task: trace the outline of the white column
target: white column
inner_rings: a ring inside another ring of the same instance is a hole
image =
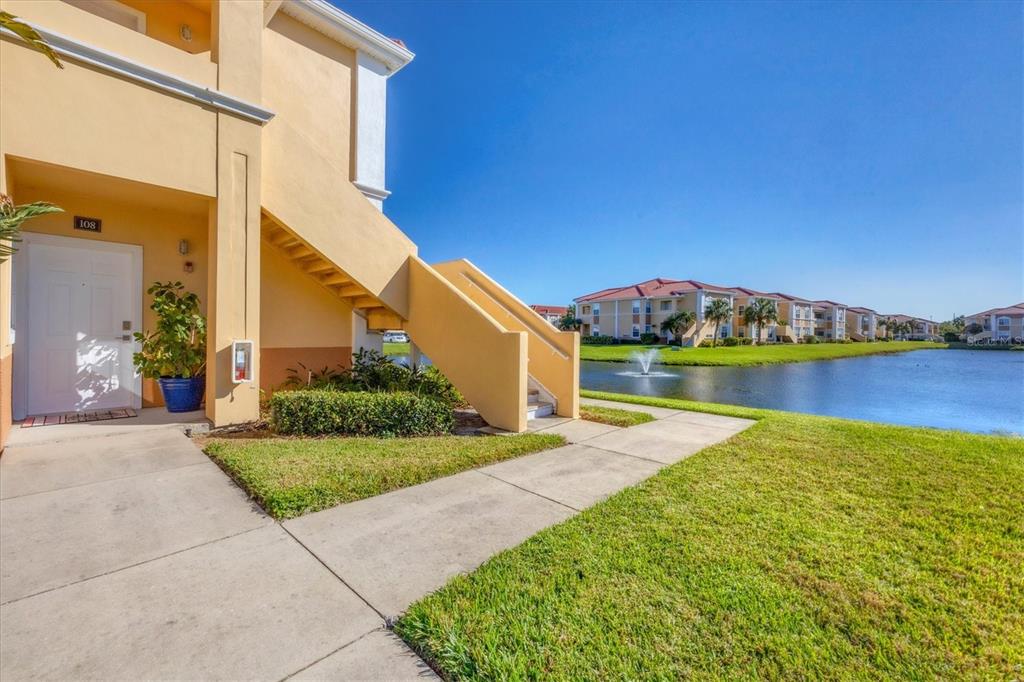
[[[386,89],[388,72],[385,65],[362,52],[357,52],[355,119],[353,182],[373,204],[382,210],[383,201],[390,193],[385,188],[386,105],[387,97]]]
[[[615,338],[619,338],[619,300],[615,300],[615,310],[614,314],[615,318],[614,323],[614,334]]]

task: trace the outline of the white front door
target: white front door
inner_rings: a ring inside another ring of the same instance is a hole
[[[141,247],[88,240],[26,234],[20,266],[24,270],[16,346],[24,343],[21,364],[27,371],[23,379],[26,399],[25,410],[28,415],[141,406],[141,380],[135,374],[132,359],[136,346],[131,334],[139,329],[141,288]]]

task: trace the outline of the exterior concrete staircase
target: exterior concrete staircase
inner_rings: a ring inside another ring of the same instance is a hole
[[[559,331],[469,262],[457,261],[431,266],[418,257],[416,245],[363,196],[349,180],[349,169],[337,167],[305,133],[283,120],[276,119],[264,128],[261,232],[263,239],[335,296],[349,302],[358,314],[365,316],[369,330],[402,329],[492,426],[508,431],[525,431],[528,417],[548,411],[578,417],[579,334]]]

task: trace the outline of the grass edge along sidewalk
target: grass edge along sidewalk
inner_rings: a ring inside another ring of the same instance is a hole
[[[498,437],[458,436],[439,436],[404,438],[342,437],[310,438],[269,437],[265,438],[211,438],[203,444],[204,452],[232,477],[270,515],[280,521],[418,484],[478,467],[564,445],[566,439],[556,434],[525,433]]]
[[[411,606],[395,631],[449,678],[656,679],[743,677],[796,678],[904,677],[915,678],[1018,678],[1024,658],[1024,623],[1017,606],[1024,601],[1024,439],[880,424],[773,411],[587,391],[587,397],[759,419],[758,424],[537,535]]]
[[[805,362],[932,349],[946,349],[948,344],[937,342],[909,341],[902,342],[791,344],[777,344],[718,347],[678,348],[666,346],[616,345],[596,345],[580,344],[580,360],[611,362],[631,362],[633,352],[655,349],[659,351],[655,364],[686,366],[751,366]]]

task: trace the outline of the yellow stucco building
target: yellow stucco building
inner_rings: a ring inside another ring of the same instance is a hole
[[[64,61],[60,70],[9,32],[0,37],[0,190],[21,204],[45,199],[65,210],[27,222],[19,252],[0,267],[0,440],[15,420],[31,414],[160,404],[159,390],[132,370],[130,333],[153,327],[144,290],[155,281],[179,280],[201,297],[209,322],[206,413],[216,426],[256,419],[261,391],[281,383],[287,367],[347,364],[355,347],[379,346],[378,330],[403,329],[492,425],[514,431],[525,430],[530,391],[549,397],[559,415],[578,416],[578,334],[558,331],[466,260],[431,266],[419,258],[416,247],[381,211],[386,197],[384,158],[387,81],[414,58],[412,52],[322,0],[0,0],[0,8],[33,25]],[[232,341],[254,342],[253,381],[234,384],[231,369]]]

